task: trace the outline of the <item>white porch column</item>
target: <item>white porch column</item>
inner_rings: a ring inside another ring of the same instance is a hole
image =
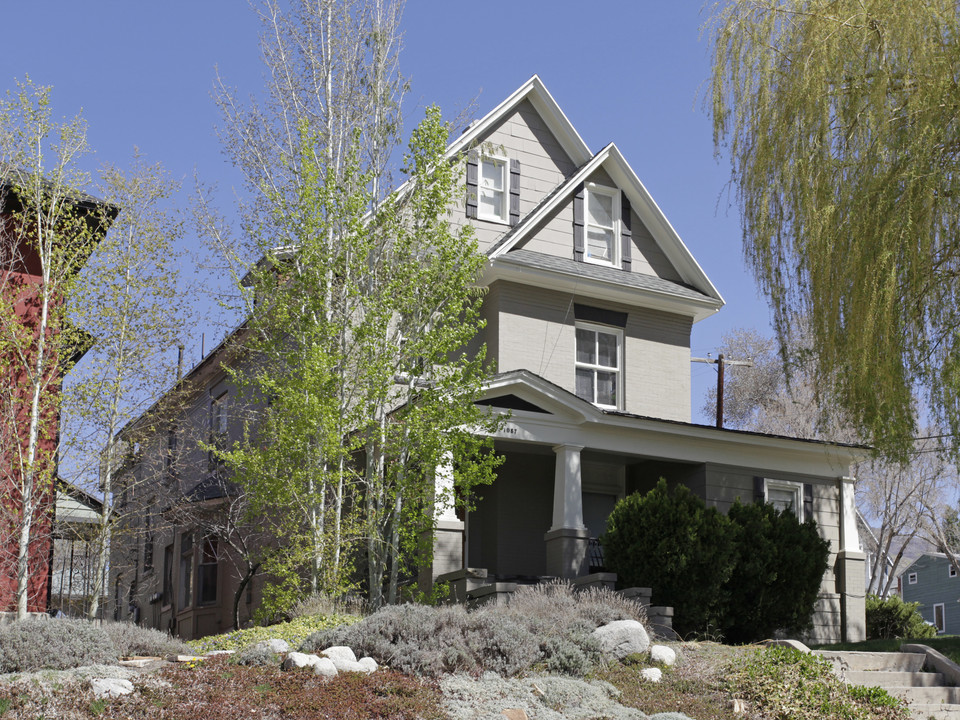
[[[556,455],[552,526],[545,535],[547,574],[567,578],[574,578],[584,574],[588,542],[588,531],[583,522],[582,485],[580,453],[583,447],[574,445],[559,445],[553,448]]]
[[[432,502],[427,506],[432,508],[432,530],[425,532],[420,541],[428,548],[432,542],[432,554],[430,563],[420,567],[418,584],[423,592],[430,592],[437,577],[441,575],[462,569],[465,564],[463,549],[464,535],[464,523],[457,518],[454,501],[454,485],[453,456],[451,452],[445,452],[440,464],[436,467],[434,477],[434,491]]]
[[[866,590],[865,563],[866,556],[861,550],[857,528],[855,498],[855,478],[845,476],[838,478],[839,502],[840,506],[839,549],[836,562],[835,571],[841,603],[842,640],[846,642],[857,642],[866,639],[865,620],[865,594]]]
[[[583,446],[567,445],[559,445],[552,448],[556,454],[553,512],[551,531],[563,528],[584,529],[582,503],[582,484],[580,452]]]

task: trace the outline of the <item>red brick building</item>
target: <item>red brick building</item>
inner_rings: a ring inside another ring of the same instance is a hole
[[[32,397],[36,386],[30,380],[39,353],[43,320],[44,263],[36,243],[37,233],[29,230],[39,213],[26,213],[16,183],[30,184],[18,174],[11,179],[0,177],[0,334],[0,377],[0,415],[0,611],[16,610],[18,549],[24,513],[23,467],[28,445]],[[75,328],[65,333],[66,324],[58,298],[47,305],[47,330],[43,348],[50,360],[43,364],[39,430],[35,446],[39,464],[38,475],[43,477],[34,488],[28,559],[28,612],[44,612],[49,605],[55,494],[53,482],[60,425],[59,396],[63,373],[76,362],[90,345]],[[51,283],[60,283],[83,266],[92,250],[120,210],[82,193],[65,195],[47,182],[49,200],[64,202],[61,210],[42,208],[43,222],[53,221],[53,237],[61,236],[64,244],[73,242],[69,256],[50,269],[55,275]]]

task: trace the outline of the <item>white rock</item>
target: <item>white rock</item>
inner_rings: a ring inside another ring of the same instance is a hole
[[[90,685],[95,698],[115,697],[130,694],[135,690],[132,684],[129,680],[114,678],[94,678],[90,680]]]
[[[359,671],[369,674],[376,672],[378,668],[376,661],[370,657],[363,657],[357,663],[360,668]]]
[[[670,647],[659,645],[653,645],[650,649],[650,661],[667,666],[671,666],[675,664],[676,660],[676,652]]]
[[[592,634],[598,641],[602,651],[616,659],[620,659],[629,655],[637,653],[646,653],[650,645],[649,636],[641,623],[633,620],[622,620],[609,623],[596,629]]]
[[[644,680],[656,683],[660,682],[662,678],[662,671],[658,668],[645,668],[641,670],[641,676]]]
[[[339,671],[355,671],[355,667],[357,660],[356,656],[353,650],[346,646],[333,646],[322,651],[320,654],[332,660]]]
[[[318,662],[312,666],[315,674],[327,679],[332,679],[338,675],[338,670],[333,661],[326,657],[318,658]]]
[[[297,652],[289,652],[286,656],[281,667],[285,670],[298,669],[308,667],[315,667],[321,660],[319,656],[312,654],[308,654]]]
[[[222,655],[230,655],[235,654],[236,650],[214,650],[206,653],[206,657],[212,657]]]
[[[283,654],[290,652],[290,645],[284,640],[275,638],[262,641],[256,644],[257,647],[265,647],[274,653]]]

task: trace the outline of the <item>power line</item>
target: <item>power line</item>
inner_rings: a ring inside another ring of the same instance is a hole
[[[708,352],[708,358],[691,357],[691,362],[697,362],[711,364],[716,364],[718,368],[716,427],[722,429],[723,425],[724,376],[724,368],[728,365],[753,367],[753,361],[751,357],[746,360],[728,360],[722,352],[716,359],[710,357]]]

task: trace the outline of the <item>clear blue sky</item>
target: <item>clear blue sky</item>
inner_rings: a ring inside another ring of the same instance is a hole
[[[692,355],[715,352],[722,332],[739,325],[768,330],[769,313],[743,263],[737,210],[725,186],[730,173],[726,160],[715,161],[710,120],[702,105],[709,72],[707,41],[699,39],[703,18],[698,0],[671,2],[642,0],[586,6],[566,0],[491,0],[470,4],[446,0],[408,0],[404,16],[405,39],[400,68],[412,84],[405,113],[412,128],[427,104],[438,104],[450,118],[476,100],[477,115],[482,116],[536,72],[594,152],[614,141],[728,303],[724,309],[693,327]],[[69,117],[83,109],[97,161],[126,166],[135,146],[191,188],[195,171],[201,180],[227,188],[238,179],[222,155],[213,129],[219,118],[210,96],[216,66],[230,84],[254,93],[261,87],[257,18],[244,0],[167,0],[163,3],[119,0],[4,2],[4,36],[0,70],[6,88],[28,73],[37,84],[52,85],[55,114]],[[713,366],[692,365],[694,422],[713,422],[698,412],[705,390],[716,381]]]

